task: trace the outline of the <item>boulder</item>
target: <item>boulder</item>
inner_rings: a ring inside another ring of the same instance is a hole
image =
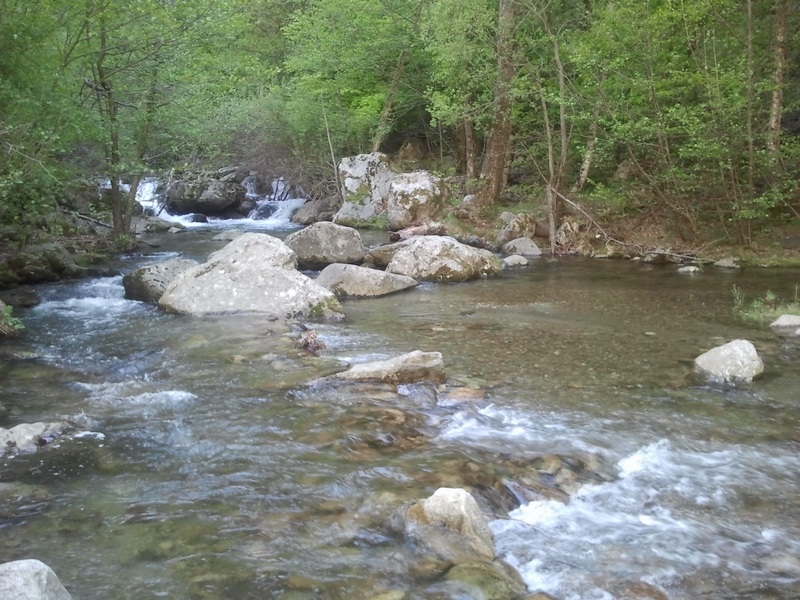
[[[513,255],[505,257],[502,261],[503,268],[523,267],[528,266],[529,260],[523,256],[513,254]]]
[[[316,269],[335,263],[358,263],[364,259],[365,251],[360,233],[355,229],[328,222],[318,222],[288,236],[285,240],[285,244],[295,252],[300,268]]]
[[[501,247],[513,240],[526,237],[531,239],[537,235],[537,221],[533,214],[518,214],[507,220],[497,236],[497,243]]]
[[[472,562],[491,562],[495,557],[494,540],[486,519],[475,500],[466,490],[458,488],[439,488],[433,495],[412,505],[406,510],[403,518],[405,534],[429,550],[443,558],[457,563]]]
[[[367,262],[380,268],[384,268],[388,266],[397,251],[401,249],[410,240],[404,240],[399,242],[388,244],[384,244],[370,249],[365,256],[365,263]]]
[[[316,222],[327,221],[331,221],[337,209],[338,202],[337,199],[324,197],[307,201],[299,207],[292,217],[292,222],[302,225],[309,225]]]
[[[372,297],[384,295],[407,289],[418,285],[417,281],[409,277],[353,265],[334,263],[322,270],[315,281],[320,285],[330,290],[338,297]]]
[[[526,592],[527,586],[519,573],[506,562],[499,560],[491,562],[478,562],[459,564],[451,568],[445,576],[447,580],[459,581],[479,589],[486,600],[517,600]]]
[[[800,337],[800,315],[784,314],[770,324],[770,328],[778,334],[788,337]]]
[[[339,163],[338,167],[343,203],[333,218],[334,223],[353,226],[374,226],[376,219],[386,216],[389,186],[396,173],[390,165],[388,156],[381,153],[372,153],[343,158]]]
[[[419,281],[452,282],[459,282],[496,274],[501,270],[501,263],[491,252],[462,244],[453,238],[444,236],[425,236],[408,240],[397,250],[386,268],[387,272],[409,276]]]
[[[729,256],[719,260],[714,263],[714,267],[715,266],[719,268],[732,269],[736,269],[740,268],[737,258]]]
[[[26,454],[35,452],[40,448],[50,443],[59,437],[70,428],[69,424],[64,422],[49,423],[37,422],[35,423],[23,423],[9,429],[0,428],[0,456],[7,454]]]
[[[61,583],[51,568],[39,560],[30,559],[7,562],[0,565],[0,598],[11,600],[71,600],[71,596]]]
[[[531,238],[527,237],[520,237],[512,240],[503,245],[502,252],[506,255],[519,255],[528,258],[541,256],[543,251],[535,244]]]
[[[434,219],[441,211],[445,203],[446,193],[446,187],[442,179],[426,171],[414,171],[416,172],[398,174],[390,181],[387,205],[387,213],[390,230],[401,230],[412,226],[424,224]]]
[[[147,302],[157,302],[173,279],[182,272],[191,267],[198,265],[197,261],[190,259],[172,259],[159,263],[146,266],[124,276],[123,281],[126,299]]]
[[[35,306],[40,303],[40,299],[36,293],[30,289],[17,287],[13,289],[0,291],[0,300],[6,304],[13,307],[24,307],[26,308]]]
[[[168,209],[175,214],[198,213],[205,215],[216,215],[234,208],[244,200],[246,194],[245,189],[234,181],[224,181],[217,179],[207,179],[199,178],[195,180],[180,181],[174,182],[167,190],[166,195]]]
[[[749,382],[764,371],[764,365],[755,348],[751,342],[739,339],[714,348],[697,357],[694,362],[695,371],[714,383],[726,383]]]
[[[169,285],[159,301],[159,305],[172,312],[197,315],[220,313],[255,313],[271,315],[277,318],[296,317],[322,317],[332,319],[343,319],[340,306],[333,293],[296,270],[296,256],[288,246],[278,239],[265,234],[247,233],[237,238],[217,252],[211,254],[206,262],[183,271]]]
[[[394,384],[412,383],[422,381],[444,382],[445,378],[442,355],[438,352],[424,352],[417,350],[400,356],[385,360],[353,365],[349,370],[335,374],[336,378],[353,381],[370,380],[377,380]]]

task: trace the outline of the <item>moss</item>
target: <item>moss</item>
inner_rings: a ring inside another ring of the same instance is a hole
[[[342,308],[337,298],[331,296],[313,306],[309,312],[309,316],[313,318],[323,318],[328,316],[332,313],[342,313]]]
[[[12,307],[0,302],[0,337],[12,337],[18,335],[24,330],[24,326],[20,320],[12,316]]]

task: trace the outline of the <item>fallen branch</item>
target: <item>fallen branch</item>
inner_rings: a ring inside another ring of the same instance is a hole
[[[99,226],[102,226],[113,230],[113,226],[78,212],[74,212],[73,215],[79,218]]]

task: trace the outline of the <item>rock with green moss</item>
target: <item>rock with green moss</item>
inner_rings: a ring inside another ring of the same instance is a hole
[[[442,179],[426,171],[416,171],[396,175],[390,183],[387,204],[387,212],[390,229],[396,231],[427,223],[437,218],[444,207],[448,195],[445,183]]]
[[[338,165],[339,179],[341,183],[341,194],[344,201],[332,220],[338,224],[355,227],[368,228],[380,218],[386,219],[389,186],[397,174],[386,155],[381,153],[372,153],[343,158]]]
[[[500,560],[496,560],[492,562],[481,562],[458,564],[451,568],[446,575],[446,579],[453,581],[459,581],[479,589],[486,600],[517,600],[522,598],[527,589],[525,584],[518,572],[509,565]]]

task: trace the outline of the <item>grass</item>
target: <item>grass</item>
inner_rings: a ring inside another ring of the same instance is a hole
[[[741,289],[734,285],[732,291],[734,299],[734,313],[742,320],[753,323],[762,324],[771,322],[784,314],[791,314],[800,315],[800,285],[795,286],[794,297],[788,301],[778,298],[774,292],[768,290],[761,296],[748,301]]]

